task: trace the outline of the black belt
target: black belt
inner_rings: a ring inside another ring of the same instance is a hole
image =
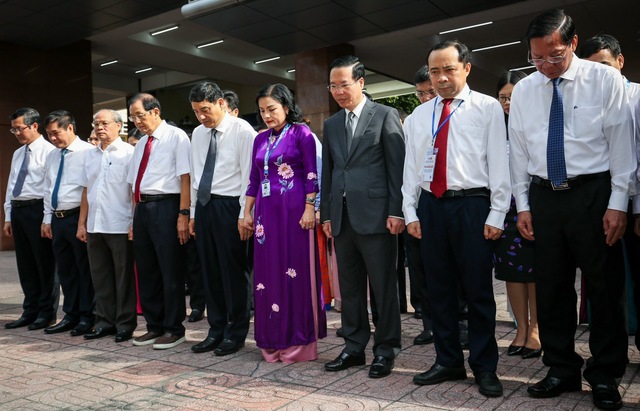
[[[43,199],[33,199],[29,200],[11,200],[11,203],[12,207],[17,208],[29,206],[43,203]]]
[[[57,210],[53,212],[54,216],[57,218],[65,218],[72,215],[77,214],[80,212],[80,207],[76,207],[68,210]]]
[[[172,199],[179,198],[181,194],[160,194],[156,195],[140,194],[140,202],[142,203],[151,202],[155,202],[167,199]]]
[[[481,196],[490,197],[490,190],[484,187],[480,188],[475,188],[456,190],[447,190],[442,194],[441,198],[465,197],[468,196]]]
[[[550,188],[556,191],[562,190],[566,190],[577,187],[588,182],[599,179],[608,178],[610,177],[610,173],[611,172],[607,171],[597,173],[581,175],[579,176],[567,179],[563,184],[557,185],[550,181],[551,180],[544,179],[538,176],[532,176],[531,182],[546,188]]]
[[[213,194],[211,194],[211,199],[218,199],[235,200],[239,200],[239,196],[228,196]]]

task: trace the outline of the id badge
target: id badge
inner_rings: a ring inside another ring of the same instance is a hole
[[[435,164],[438,150],[437,148],[429,148],[426,153],[424,162],[422,170],[422,178],[424,182],[433,182]]]
[[[268,180],[263,180],[261,184],[262,188],[262,197],[269,197],[270,195],[270,181]]]

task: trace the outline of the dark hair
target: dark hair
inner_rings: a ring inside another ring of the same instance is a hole
[[[144,135],[138,128],[134,127],[130,128],[132,129],[129,129],[127,137],[129,138],[132,137],[136,139],[136,140],[140,140]]]
[[[217,84],[212,82],[204,81],[200,82],[193,86],[189,94],[189,102],[201,102],[206,101],[214,103],[224,96],[223,95],[222,92]]]
[[[559,9],[555,9],[543,13],[534,18],[529,25],[525,37],[528,47],[530,47],[530,40],[533,38],[541,38],[552,34],[557,31],[559,32],[564,44],[570,44],[576,34],[576,31],[574,23],[571,17],[565,14],[564,10]]]
[[[70,125],[72,125],[74,134],[76,131],[76,124],[74,119],[70,112],[63,110],[57,110],[48,114],[44,120],[44,124],[45,128],[50,124],[54,123],[58,123],[58,128],[66,128]]]
[[[527,76],[524,72],[518,71],[507,71],[501,75],[498,81],[496,89],[496,95],[498,95],[500,90],[507,84],[512,84],[514,85]]]
[[[129,107],[138,101],[141,101],[143,106],[144,110],[149,111],[157,107],[160,112],[161,110],[160,103],[157,98],[152,95],[148,93],[136,93],[128,102]]]
[[[602,50],[609,50],[613,58],[617,58],[621,53],[621,46],[616,38],[607,34],[599,34],[588,39],[581,45],[578,56],[581,58],[587,58],[597,53]]]
[[[427,62],[432,52],[452,47],[456,48],[459,54],[458,61],[465,65],[471,62],[471,53],[467,46],[457,40],[445,40],[433,46],[428,53],[427,58]]]
[[[233,91],[231,90],[224,90],[222,91],[223,97],[227,103],[227,106],[232,110],[239,109],[239,98],[237,94]]]
[[[427,81],[431,81],[430,78],[429,70],[428,65],[425,65],[420,68],[415,74],[414,79],[414,85],[416,85]]]
[[[289,109],[285,120],[290,123],[299,123],[302,119],[302,113],[295,100],[290,90],[282,84],[277,84],[266,84],[258,93],[256,99],[256,105],[258,105],[259,99],[265,97],[270,97]]]
[[[21,108],[15,111],[10,117],[10,121],[16,120],[20,117],[24,117],[23,121],[25,125],[30,126],[35,123],[40,124],[41,119],[38,111],[32,108],[27,107],[25,108]]]
[[[353,80],[357,80],[361,78],[365,79],[365,68],[363,64],[359,60],[356,56],[348,55],[346,56],[342,56],[337,58],[331,63],[329,67],[329,71],[335,68],[352,67],[352,76]]]

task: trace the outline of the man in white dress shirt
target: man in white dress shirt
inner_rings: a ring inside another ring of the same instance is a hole
[[[121,116],[115,111],[104,109],[94,115],[92,124],[99,143],[95,148],[87,151],[82,172],[82,182],[84,187],[77,236],[81,241],[86,242],[96,299],[96,324],[91,333],[85,334],[84,339],[95,339],[115,334],[115,342],[122,342],[130,339],[137,324],[135,287],[133,265],[132,232],[133,205],[130,186],[126,181],[134,147],[121,139],[119,134],[123,124]]]
[[[616,381],[624,375],[627,361],[627,339],[623,301],[624,269],[621,240],[626,226],[626,212],[636,166],[633,140],[632,119],[624,84],[619,73],[603,65],[579,59],[574,54],[578,41],[573,20],[561,10],[551,10],[536,17],[530,24],[526,34],[531,64],[536,66],[537,71],[519,82],[513,90],[509,121],[511,176],[518,214],[517,227],[524,238],[536,241],[535,271],[540,337],[544,353],[543,362],[550,368],[545,378],[528,388],[528,394],[538,398],[555,397],[564,392],[581,390],[581,369],[584,363],[580,354],[575,352],[574,339],[576,328],[575,264],[580,268],[584,276],[591,307],[590,358],[583,373],[592,388],[594,405],[604,409],[618,409],[622,404]]]
[[[190,233],[194,235],[202,267],[207,306],[207,317],[210,327],[207,338],[191,348],[196,353],[212,351],[218,356],[231,354],[243,347],[249,329],[248,278],[246,274],[246,240],[250,238],[251,232],[243,227],[245,197],[251,165],[253,142],[256,133],[246,121],[235,117],[227,112],[222,92],[216,84],[211,82],[200,82],[192,88],[189,97],[193,111],[201,125],[195,128],[192,137],[191,166],[191,210]]]
[[[640,309],[640,237],[633,231],[637,219],[635,215],[640,215],[640,180],[635,179],[636,187],[636,194],[630,202],[627,215],[628,223],[625,231],[624,240],[627,251],[627,259],[634,284],[633,295],[636,311],[635,345],[640,351],[640,331],[637,326],[638,313]],[[599,34],[589,39],[581,45],[579,57],[609,66],[621,72],[624,65],[624,57],[619,43],[615,37],[605,34]],[[634,115],[640,99],[640,84],[632,82],[622,75],[632,113]],[[639,119],[636,114],[634,120],[637,129]],[[640,137],[636,132],[636,140]]]
[[[466,80],[471,69],[469,48],[456,41],[443,41],[429,51],[428,62],[431,79],[440,96],[417,107],[404,124],[407,144],[403,181],[403,209],[409,234],[421,240],[421,248],[426,274],[427,294],[432,316],[436,357],[435,364],[427,371],[414,377],[414,383],[421,385],[430,385],[452,380],[467,379],[459,334],[458,277],[468,301],[469,363],[481,394],[492,397],[502,395],[503,388],[496,374],[498,355],[495,333],[496,310],[492,284],[493,251],[492,242],[501,236],[505,216],[509,208],[510,186],[504,117],[499,103],[492,97],[470,90]]]
[[[47,155],[56,148],[37,131],[41,121],[39,113],[34,108],[20,108],[10,116],[11,131],[23,146],[16,150],[12,158],[10,175],[8,181],[4,207],[5,215],[4,234],[9,237],[13,237],[19,278],[24,295],[22,315],[19,319],[5,324],[5,328],[9,329],[28,326],[29,330],[35,330],[47,327],[55,320],[59,295],[59,285],[54,278],[55,263],[50,239],[41,237],[41,226],[43,215],[43,203],[45,164]]]
[[[133,189],[135,207],[133,223],[134,251],[137,269],[141,304],[148,332],[133,339],[133,344],[137,346],[152,345],[154,349],[169,349],[185,341],[185,329],[182,323],[186,314],[184,291],[185,280],[183,267],[185,263],[183,246],[189,238],[190,177],[190,145],[188,137],[183,130],[167,124],[160,116],[160,103],[152,94],[138,93],[129,100],[129,118],[144,135],[136,146],[127,178]]]
[[[57,324],[44,330],[45,333],[52,334],[70,331],[71,336],[83,335],[91,331],[95,321],[94,306],[94,293],[87,253],[86,244],[76,238],[83,187],[81,177],[86,151],[95,147],[76,136],[75,120],[68,111],[59,110],[51,113],[46,117],[44,123],[48,137],[57,149],[48,154],[45,170],[44,218],[41,230],[42,236],[51,239],[58,273],[64,297],[63,304],[64,318]]]

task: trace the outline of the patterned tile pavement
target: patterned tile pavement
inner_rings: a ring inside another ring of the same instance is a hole
[[[0,410],[305,410],[516,410],[594,410],[588,385],[583,382],[583,391],[545,400],[530,398],[526,393],[527,385],[544,377],[546,371],[540,359],[528,360],[506,356],[505,352],[515,332],[507,310],[505,288],[503,282],[495,282],[495,295],[498,308],[498,323],[496,334],[501,353],[498,371],[505,388],[504,397],[488,399],[479,394],[469,370],[467,380],[420,388],[412,383],[412,376],[427,369],[436,358],[433,346],[411,346],[412,340],[420,331],[421,324],[409,314],[403,314],[403,347],[391,377],[370,380],[365,366],[334,373],[323,372],[323,364],[333,359],[341,350],[342,340],[334,335],[340,324],[339,312],[328,312],[329,337],[319,343],[319,359],[313,362],[293,364],[269,364],[263,361],[250,332],[245,349],[231,356],[217,357],[210,353],[194,354],[189,347],[206,336],[207,322],[187,323],[187,342],[169,350],[156,352],[150,347],[133,347],[130,342],[116,344],[111,338],[89,341],[66,334],[49,336],[40,331],[8,330],[0,326]],[[19,318],[22,299],[13,252],[0,252],[0,324]],[[620,385],[626,409],[640,409],[640,354],[631,343],[629,350],[630,363]],[[588,355],[587,328],[581,325],[576,336],[578,352]],[[144,329],[144,319],[139,316],[138,336]]]

